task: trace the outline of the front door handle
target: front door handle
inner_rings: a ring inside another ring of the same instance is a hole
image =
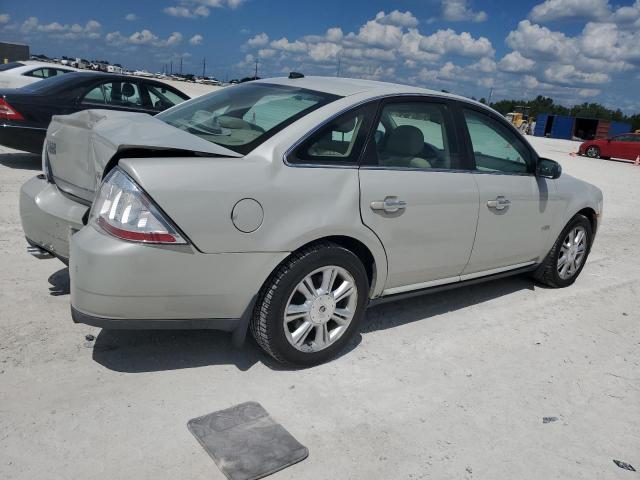
[[[370,206],[372,210],[377,211],[383,211],[387,213],[395,213],[401,210],[406,209],[407,204],[405,201],[401,200],[394,196],[388,196],[382,201],[375,201],[371,202]]]
[[[511,202],[508,200],[503,196],[499,196],[494,200],[490,200],[487,202],[487,206],[494,209],[498,210],[502,210],[508,207],[509,206]]]

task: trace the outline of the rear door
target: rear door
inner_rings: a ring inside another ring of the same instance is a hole
[[[477,233],[469,264],[465,267],[464,276],[496,270],[500,271],[532,264],[538,260],[546,243],[557,205],[556,185],[554,180],[535,177],[536,155],[502,118],[482,109],[464,106],[461,113],[468,132],[469,155],[475,162],[474,177],[479,189],[479,211]]]
[[[386,251],[388,262],[388,273],[384,293],[391,294],[457,281],[469,258],[474,240],[478,213],[478,189],[461,152],[450,104],[446,101],[421,97],[411,98],[401,97],[382,102],[374,132],[370,137],[359,172],[362,220],[380,239]]]

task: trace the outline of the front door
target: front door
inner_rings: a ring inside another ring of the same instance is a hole
[[[476,169],[474,177],[479,189],[479,210],[477,234],[470,260],[464,271],[465,275],[533,264],[544,254],[543,249],[549,234],[557,204],[555,180],[535,177],[535,157],[532,151],[507,124],[480,110],[464,108],[463,114],[473,152]]]
[[[640,138],[632,134],[626,134],[614,137],[609,141],[608,146],[609,151],[607,155],[614,158],[626,159],[631,160],[635,160],[638,155],[640,155],[640,141],[639,143]]]
[[[461,164],[460,145],[453,125],[453,117],[447,103],[420,99],[387,100],[382,106],[375,134],[371,136],[359,174],[361,193],[361,213],[363,221],[380,239],[386,251],[388,262],[388,273],[384,294],[391,294],[456,281],[469,259],[474,239],[478,213],[478,189],[468,166]]]

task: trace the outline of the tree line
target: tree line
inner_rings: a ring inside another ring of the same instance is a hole
[[[490,106],[499,112],[504,115],[508,113],[517,111],[515,107],[524,107],[530,109],[528,113],[535,119],[537,115],[542,113],[608,120],[628,123],[632,125],[632,132],[640,128],[640,112],[633,115],[625,115],[620,109],[614,110],[608,108],[598,103],[590,103],[586,102],[572,107],[566,107],[562,105],[556,104],[552,98],[540,95],[532,100],[501,100],[490,104]],[[481,98],[479,102],[487,103],[485,98]]]

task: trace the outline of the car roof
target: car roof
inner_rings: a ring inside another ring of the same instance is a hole
[[[257,80],[254,82],[283,85],[303,88],[341,96],[348,96],[363,93],[368,93],[371,97],[400,94],[432,95],[463,100],[472,103],[477,103],[467,98],[452,94],[424,88],[394,83],[370,80],[338,77],[308,76],[301,78],[294,78],[282,77]]]

